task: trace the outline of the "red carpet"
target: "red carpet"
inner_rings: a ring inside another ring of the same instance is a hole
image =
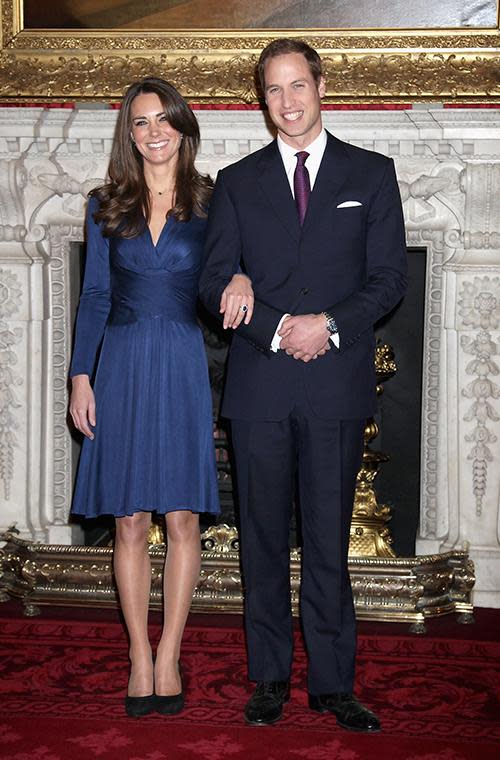
[[[478,610],[478,625],[459,626],[453,618],[430,622],[427,636],[410,635],[404,625],[361,624],[358,651],[357,694],[381,716],[383,733],[371,736],[349,733],[337,727],[333,718],[310,712],[305,704],[305,657],[298,633],[294,667],[292,701],[286,706],[283,720],[274,727],[252,728],[244,725],[241,711],[251,689],[246,679],[243,636],[239,617],[193,616],[186,632],[182,658],[188,704],[181,715],[171,718],[154,715],[138,720],[125,717],[122,700],[127,678],[126,637],[115,613],[90,610],[42,610],[41,618],[23,619],[17,603],[0,604],[0,757],[16,760],[277,760],[363,760],[372,758],[394,760],[488,760],[499,755],[500,725],[500,645],[498,638],[500,611]],[[158,616],[153,614],[152,635],[158,635]]]

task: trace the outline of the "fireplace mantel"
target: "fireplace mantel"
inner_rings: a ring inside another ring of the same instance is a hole
[[[326,128],[342,139],[394,157],[404,205],[408,245],[427,248],[427,263],[424,341],[420,526],[417,553],[428,554],[467,547],[476,567],[475,605],[500,607],[500,383],[498,376],[500,341],[500,117],[496,109],[448,109],[421,107],[410,110],[324,111]],[[72,440],[67,427],[67,374],[71,345],[71,324],[75,298],[71,283],[72,243],[83,240],[84,203],[88,191],[104,179],[117,112],[89,106],[75,109],[0,107],[0,531],[16,523],[23,537],[47,543],[67,544],[82,541],[77,528],[67,525],[75,463]],[[265,145],[271,139],[261,112],[253,110],[204,110],[197,112],[203,136],[198,168],[215,176],[218,169]]]

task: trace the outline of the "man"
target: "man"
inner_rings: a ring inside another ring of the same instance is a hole
[[[231,345],[222,413],[231,419],[239,496],[249,677],[258,684],[245,709],[245,720],[252,725],[272,724],[281,718],[283,704],[288,698],[293,645],[289,571],[289,523],[297,478],[303,540],[300,607],[308,659],[309,706],[316,711],[333,713],[342,727],[358,731],[378,731],[380,721],[353,696],[356,631],[347,559],[355,480],[361,462],[364,422],[375,410],[374,323],[397,304],[406,289],[406,248],[401,204],[392,159],[342,143],[323,129],[320,106],[326,87],[318,54],[301,40],[279,39],[269,44],[260,55],[258,70],[269,113],[277,131],[277,141],[219,172],[210,212],[206,263],[200,283],[201,296],[211,310],[217,314],[221,292],[239,266],[251,279],[255,294],[254,313],[237,327]],[[235,297],[226,310],[241,308],[247,313],[247,305]]]

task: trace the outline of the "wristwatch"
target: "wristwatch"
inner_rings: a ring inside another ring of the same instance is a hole
[[[338,333],[338,330],[336,322],[333,316],[327,312],[322,312],[326,319],[326,327],[330,335],[334,335]]]

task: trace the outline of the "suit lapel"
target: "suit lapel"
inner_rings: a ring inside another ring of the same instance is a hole
[[[297,210],[290,188],[276,140],[274,140],[263,153],[259,162],[259,174],[258,181],[264,195],[287,231],[296,242],[300,239],[301,231]]]
[[[297,243],[302,233],[309,227],[314,225],[320,215],[330,208],[334,198],[350,175],[350,160],[345,150],[342,142],[327,132],[327,143],[320,167],[310,199],[303,227],[300,227],[297,210],[290,188],[276,140],[272,142],[262,154],[258,165],[259,169],[258,183],[271,206],[287,231]]]
[[[302,230],[305,231],[309,226],[314,225],[320,215],[326,210],[330,209],[334,198],[338,193],[349,176],[350,168],[350,160],[345,150],[342,142],[327,132],[327,143],[309,202],[307,211]]]

